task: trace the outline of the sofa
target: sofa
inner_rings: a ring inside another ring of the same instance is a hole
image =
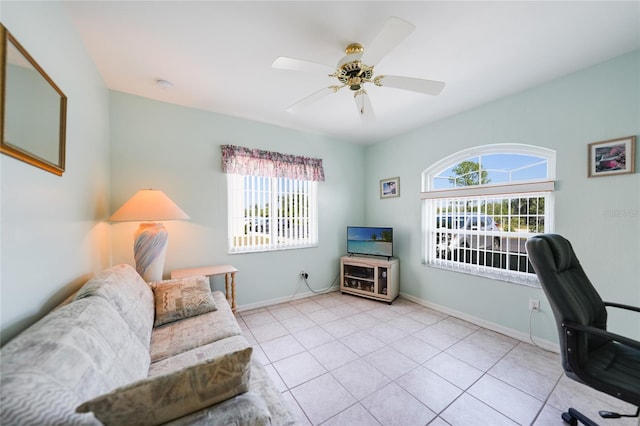
[[[295,419],[279,391],[262,365],[252,358],[252,347],[245,338],[223,294],[211,291],[206,276],[147,284],[130,265],[117,265],[100,273],[87,282],[67,301],[7,343],[0,351],[0,425],[149,425],[160,424],[183,425],[295,425]]]

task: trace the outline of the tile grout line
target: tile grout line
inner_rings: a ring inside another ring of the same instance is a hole
[[[468,391],[486,375],[528,395],[540,401],[539,399],[527,392],[489,373],[489,371],[493,368],[518,347],[523,342],[513,339],[515,343],[510,349],[503,354],[486,369],[480,369],[470,364],[447,351],[457,344],[474,335],[480,335],[483,327],[474,327],[469,334],[461,338],[439,329],[434,329],[458,340],[443,348],[435,347],[427,341],[424,341],[415,335],[419,332],[434,326],[450,318],[458,319],[449,315],[444,316],[429,324],[411,318],[408,314],[411,312],[416,312],[420,310],[421,306],[405,311],[401,309],[390,311],[400,317],[390,319],[385,315],[378,316],[370,314],[370,310],[386,308],[384,307],[376,307],[372,304],[364,307],[364,304],[359,304],[353,308],[358,309],[358,312],[342,316],[336,313],[331,309],[344,305],[351,305],[350,302],[331,304],[327,306],[317,301],[314,302],[322,307],[316,310],[305,312],[298,308],[297,305],[314,301],[310,300],[302,302],[299,302],[295,304],[290,301],[278,305],[282,305],[283,309],[292,308],[315,325],[296,331],[296,333],[300,333],[311,328],[317,327],[331,336],[331,341],[339,342],[357,355],[355,359],[349,362],[357,360],[361,360],[369,364],[378,372],[390,380],[389,384],[394,383],[401,389],[409,394],[410,396],[435,415],[428,423],[432,423],[438,419],[448,424],[441,415],[462,396],[466,394],[479,402],[513,421],[510,417],[488,404],[472,395]],[[341,414],[359,404],[362,406],[362,402],[363,398],[359,398],[346,388],[335,375],[335,371],[338,367],[331,370],[327,367],[311,352],[313,348],[319,347],[328,342],[315,346],[311,348],[307,348],[282,321],[292,317],[280,318],[275,315],[269,307],[264,307],[254,314],[249,314],[245,313],[241,314],[244,325],[243,333],[249,332],[251,336],[262,352],[266,361],[268,362],[265,366],[270,365],[280,379],[284,386],[282,393],[288,392],[300,409],[310,424],[313,424],[295,396],[292,391],[296,388],[328,373],[332,378],[336,380],[345,391],[354,398],[355,402],[346,408],[324,420],[323,423]],[[371,337],[383,344],[383,346],[369,353],[372,353],[387,348],[398,350],[393,347],[393,342],[400,340],[401,338],[397,339],[391,342],[385,340],[381,340],[370,333],[372,327],[360,328],[358,326],[358,331],[349,333],[341,337],[337,337],[324,327],[325,325],[336,321],[342,321],[352,316],[358,315],[363,313],[371,315],[379,322],[387,324],[395,319],[406,318],[410,319],[421,325],[420,329],[413,332],[409,332],[404,338],[411,337],[438,350],[434,355],[421,362],[419,362],[400,351],[405,356],[417,365],[393,380],[382,371],[374,365],[369,363],[365,358],[368,354],[362,355],[354,351],[340,339],[357,333],[364,332]],[[420,400],[412,393],[406,389],[397,382],[400,378],[419,368],[421,366],[462,391],[461,393],[438,412],[435,411]],[[287,384],[274,364],[274,363],[300,354],[305,352],[312,357],[325,371],[324,373],[291,387]],[[458,386],[436,372],[425,366],[426,362],[442,354],[445,354],[473,368],[480,370],[482,374],[464,389],[459,388]],[[275,320],[264,325],[266,326],[272,323],[281,326],[287,333],[284,335],[280,336],[260,342],[253,333],[252,329],[260,326],[253,325],[251,328],[244,319],[250,316],[262,314],[267,313]],[[300,352],[286,356],[278,360],[272,360],[262,346],[263,344],[278,338],[286,336],[291,336],[304,350]],[[325,310],[337,316],[337,319],[325,322],[319,322],[311,318],[309,314],[320,311]],[[531,423],[534,424],[547,404],[548,400],[559,384],[560,380],[562,376],[559,377],[552,389],[547,395],[541,406],[538,410]],[[315,297],[336,297],[329,292],[324,294],[310,297],[307,299],[312,299]],[[363,406],[364,409],[379,422],[373,413]],[[365,397],[371,396],[380,389],[376,389]],[[463,324],[457,324],[463,327],[467,326]],[[478,350],[483,350],[479,346]]]

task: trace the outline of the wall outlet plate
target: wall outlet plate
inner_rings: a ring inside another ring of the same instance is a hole
[[[529,310],[532,311],[538,312],[540,308],[540,304],[539,300],[533,299],[529,299]]]

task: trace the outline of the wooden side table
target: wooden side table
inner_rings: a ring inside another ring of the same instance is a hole
[[[180,269],[171,271],[171,279],[177,279],[200,275],[211,276],[224,275],[225,279],[225,296],[235,316],[236,312],[236,287],[235,276],[238,269],[231,265],[218,265],[214,266],[209,266],[194,268]]]

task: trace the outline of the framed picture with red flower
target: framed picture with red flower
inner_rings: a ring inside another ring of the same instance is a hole
[[[635,172],[635,150],[636,136],[630,136],[622,138],[592,143],[588,144],[588,177],[595,177],[625,174],[631,174]]]

